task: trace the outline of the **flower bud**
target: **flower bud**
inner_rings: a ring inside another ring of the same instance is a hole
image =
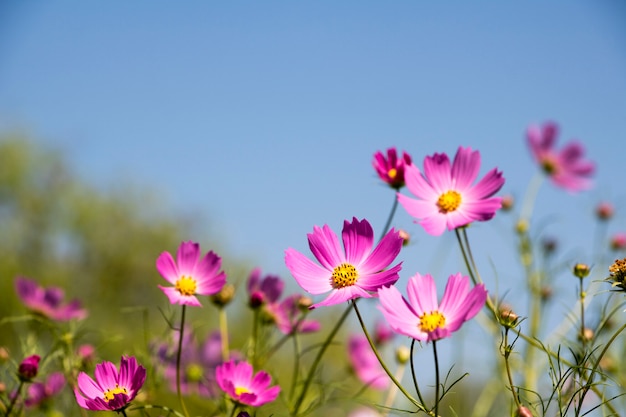
[[[504,211],[511,211],[514,205],[514,200],[513,196],[509,195],[502,197],[501,205],[501,209]]]
[[[407,346],[401,345],[396,349],[395,353],[396,359],[399,364],[403,364],[407,363],[410,359],[410,350]]]
[[[23,360],[20,364],[18,368],[18,375],[19,379],[23,382],[29,382],[37,375],[38,371],[39,362],[41,358],[37,355],[31,355]]]
[[[533,415],[531,411],[526,407],[525,406],[521,406],[517,409],[516,413],[516,417],[533,417]]]
[[[614,208],[612,204],[607,202],[600,202],[596,208],[596,216],[599,220],[604,221],[608,220],[613,217],[614,212]]]
[[[610,245],[611,249],[615,251],[622,250],[626,249],[626,233],[616,233],[611,237],[610,241]]]
[[[265,301],[263,293],[259,291],[255,291],[250,295],[249,302],[248,304],[250,308],[255,309],[259,308],[263,305]]]
[[[2,364],[6,362],[10,357],[9,353],[6,347],[2,346],[1,348],[0,346],[0,364]]]
[[[582,333],[578,335],[579,339],[580,340],[586,342],[590,341],[593,339],[594,335],[594,331],[590,328],[585,327]]]
[[[529,229],[529,225],[528,221],[524,219],[519,219],[515,226],[515,228],[516,232],[521,235],[521,234],[525,234],[528,230]]]
[[[587,264],[581,263],[577,263],[573,268],[573,274],[577,277],[581,279],[582,279],[588,276],[590,272],[590,268]]]
[[[399,235],[403,240],[402,246],[407,246],[410,242],[410,234],[404,230],[403,229],[399,229],[398,232]]]
[[[230,303],[230,301],[234,298],[235,290],[234,285],[226,283],[218,293],[214,294],[210,297],[211,302],[215,305],[219,307],[223,307]]]
[[[303,312],[308,312],[313,304],[313,300],[309,297],[305,296],[300,296],[297,303],[299,309]]]
[[[514,312],[510,306],[506,305],[501,305],[499,308],[499,313],[500,323],[504,326],[509,328],[513,328],[517,325],[519,320],[519,316]]]
[[[546,286],[541,287],[540,292],[540,294],[541,300],[545,302],[550,300],[553,296],[553,292],[552,287],[546,285]]]

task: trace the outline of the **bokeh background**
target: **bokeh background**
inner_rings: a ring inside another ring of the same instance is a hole
[[[625,230],[624,144],[626,140],[626,5],[622,1],[432,2],[397,1],[295,2],[69,2],[0,2],[0,193],[2,316],[19,309],[13,290],[13,277],[19,273],[66,288],[69,295],[85,299],[95,322],[107,323],[110,352],[120,352],[122,336],[142,326],[142,315],[124,307],[146,306],[157,324],[160,318],[155,306],[166,308],[153,262],[162,250],[174,251],[182,239],[198,241],[224,256],[226,272],[240,286],[254,265],[291,280],[282,258],[288,246],[307,252],[306,234],[316,225],[328,224],[338,232],[344,219],[367,218],[378,229],[382,228],[394,196],[376,177],[371,166],[373,152],[395,146],[410,153],[417,163],[434,152],[454,153],[460,145],[480,150],[484,169],[499,168],[507,180],[502,192],[521,200],[530,179],[536,172],[525,143],[526,126],[554,119],[561,125],[560,144],[575,137],[585,144],[588,157],[597,163],[594,189],[573,196],[546,183],[540,190],[533,219],[542,234],[554,236],[563,244],[563,264],[589,260],[595,249],[593,211],[600,201],[611,201],[617,208],[610,232]],[[471,230],[477,258],[492,291],[515,294],[525,287],[515,260],[512,218],[500,213],[494,220]],[[453,236],[429,237],[401,209],[393,224],[410,232],[413,243],[402,253],[404,280],[418,271],[445,277],[461,268]],[[568,282],[555,283],[555,288],[574,296]],[[482,341],[466,338],[473,356]],[[561,303],[554,310],[561,315],[567,308]]]

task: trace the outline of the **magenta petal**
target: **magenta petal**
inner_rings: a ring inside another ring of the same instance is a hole
[[[295,250],[290,248],[285,251],[285,262],[287,267],[300,286],[306,291],[312,294],[321,294],[333,290],[330,282],[332,273],[311,261],[306,256]]]
[[[451,167],[449,157],[444,153],[436,153],[432,156],[424,158],[424,174],[432,186],[434,190],[436,190],[438,194],[446,191],[451,182]]]
[[[409,306],[395,286],[383,287],[378,290],[378,295],[380,304],[379,308],[388,324],[395,332],[406,335],[418,340],[426,340],[425,336],[418,328],[419,318],[411,306]]]
[[[197,286],[196,293],[200,295],[210,295],[215,294],[222,289],[226,282],[226,274],[223,272],[221,272],[217,275],[208,277],[203,280],[197,282]]]
[[[307,235],[310,249],[317,260],[326,268],[331,271],[340,264],[345,261],[345,257],[341,252],[338,238],[328,225],[325,225],[322,229],[315,225],[313,233]]]
[[[372,247],[374,238],[372,226],[365,220],[359,221],[354,217],[352,222],[344,221],[344,225],[342,233],[342,237],[345,251],[345,258],[347,262],[353,265],[359,265],[368,254]]]
[[[456,188],[460,190],[464,190],[469,187],[470,187],[477,177],[479,172],[481,159],[479,151],[472,151],[469,147],[467,148],[459,147],[454,159],[450,176],[456,180]]]
[[[92,398],[103,395],[103,390],[98,383],[97,383],[90,377],[84,372],[80,372],[77,378],[77,384],[79,389],[88,397]]]
[[[359,274],[371,274],[382,270],[388,266],[398,255],[402,249],[403,241],[398,232],[392,229],[381,240],[366,260],[359,267]]]
[[[436,215],[425,218],[418,222],[424,229],[428,234],[435,236],[440,236],[446,230],[447,222],[446,216],[440,215]]]
[[[421,276],[419,273],[409,279],[407,286],[407,296],[409,297],[409,301],[415,310],[416,314],[419,316],[426,312],[426,313],[438,310],[437,292],[435,283],[433,277],[429,274]]]
[[[360,276],[357,285],[367,291],[376,291],[380,288],[384,286],[388,286],[394,284],[399,278],[398,272],[401,270],[401,262],[399,264],[387,270],[382,271],[369,275]]]
[[[194,306],[198,306],[198,307],[202,306],[201,304],[195,296],[184,296],[173,287],[164,287],[159,285],[158,287],[163,291],[168,298],[171,304],[187,305]]]
[[[198,261],[200,254],[200,244],[193,242],[189,241],[187,242],[182,242],[178,249],[177,254],[177,264],[180,275],[189,276],[195,276],[196,265]]]
[[[373,296],[371,294],[355,285],[344,287],[345,288],[336,289],[333,291],[322,301],[313,305],[312,308],[316,308],[322,306],[326,306],[338,304],[353,299],[361,297],[366,298],[370,298]]]
[[[179,278],[179,273],[175,263],[170,253],[166,252],[162,252],[157,259],[156,263],[156,267],[161,276],[165,279],[172,284],[175,284]]]

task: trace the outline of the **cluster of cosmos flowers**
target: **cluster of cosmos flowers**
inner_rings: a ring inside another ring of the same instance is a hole
[[[320,322],[305,318],[309,310],[354,301],[361,298],[374,298],[385,321],[377,324],[374,340],[376,345],[387,343],[396,333],[427,344],[448,338],[481,311],[488,299],[487,288],[459,272],[450,274],[439,302],[436,280],[429,274],[414,273],[401,290],[396,286],[403,263],[396,260],[406,242],[402,232],[395,229],[385,230],[382,238],[376,242],[373,226],[365,219],[344,220],[340,237],[327,225],[317,226],[306,236],[313,259],[290,247],[285,252],[285,264],[298,285],[311,296],[324,296],[316,302],[300,294],[283,297],[285,282],[276,275],[262,275],[261,269],[253,269],[247,281],[248,305],[285,335],[320,331]],[[480,180],[481,156],[477,150],[460,146],[452,159],[444,152],[424,157],[421,167],[404,151],[400,156],[394,147],[374,155],[373,166],[380,179],[395,191],[398,202],[428,234],[435,236],[493,218],[507,201],[496,195],[506,180],[497,168],[489,170]],[[213,332],[203,341],[198,341],[193,330],[182,325],[172,333],[172,341],[153,346],[155,355],[164,367],[164,376],[171,390],[213,398],[224,396],[240,407],[251,409],[276,400],[281,393],[281,387],[273,384],[269,372],[257,368],[247,355],[234,351],[223,353],[224,340],[219,332]],[[156,259],[156,269],[169,285],[158,285],[172,305],[202,307],[199,296],[224,296],[228,287],[226,273],[221,270],[221,258],[212,251],[203,254],[198,243],[187,241],[181,243],[174,257],[165,251]],[[122,356],[118,368],[113,362],[105,361],[95,366],[94,378],[81,371],[72,385],[78,406],[90,410],[124,412],[142,389],[147,377],[147,369],[132,356]],[[556,149],[557,125],[549,122],[541,126],[531,126],[527,132],[528,145],[533,159],[555,185],[571,192],[590,188],[594,165],[584,158],[584,148],[577,142],[571,142],[560,150]],[[65,304],[63,291],[58,288],[43,288],[31,279],[20,277],[15,281],[16,291],[22,302],[32,312],[56,321],[83,320],[88,314],[76,299]],[[386,389],[391,382],[364,335],[352,335],[348,341],[351,362],[356,374],[363,382],[376,389]],[[20,381],[30,383],[24,402],[26,407],[35,405],[63,389],[67,381],[62,373],[51,373],[45,381],[34,381],[40,358],[36,354],[23,359],[18,371]],[[626,288],[624,261],[615,263],[611,271],[614,286]],[[606,204],[598,207],[598,218],[610,218],[613,208]],[[618,235],[614,244],[626,248],[626,237]],[[400,193],[405,186],[409,194]]]

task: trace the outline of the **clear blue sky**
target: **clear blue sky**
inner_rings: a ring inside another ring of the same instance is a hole
[[[137,1],[76,2],[64,1],[32,2],[5,1],[0,4],[0,127],[26,130],[41,142],[62,150],[75,170],[87,181],[105,188],[128,182],[161,191],[173,210],[205,217],[231,253],[252,257],[266,271],[288,274],[283,262],[283,250],[290,246],[307,252],[306,233],[325,222],[338,231],[344,219],[366,217],[380,230],[392,202],[392,193],[378,182],[371,167],[372,153],[392,145],[409,152],[420,165],[424,156],[441,151],[453,153],[460,144],[481,150],[485,172],[498,165],[507,179],[503,192],[520,197],[535,170],[522,135],[528,124],[553,119],[562,125],[561,143],[575,137],[586,143],[589,157],[598,163],[597,187],[592,191],[573,196],[545,184],[538,195],[544,217],[557,213],[553,233],[564,233],[570,248],[587,249],[590,214],[598,200],[609,199],[625,210],[624,144],[626,140],[626,7],[622,1],[561,0],[513,2],[356,1],[275,2],[189,2]],[[495,220],[472,231],[485,251],[477,254],[486,274],[497,271],[501,290],[522,285],[512,280],[519,270],[511,270],[502,236],[511,229],[507,217],[499,214]],[[401,211],[395,224],[412,232],[415,243],[401,255],[405,262],[403,277],[434,270],[433,251],[445,250],[451,238],[431,239]],[[457,266],[438,265],[441,276],[456,272]],[[626,229],[626,215],[618,215],[614,228]],[[189,236],[202,242],[206,236]]]

